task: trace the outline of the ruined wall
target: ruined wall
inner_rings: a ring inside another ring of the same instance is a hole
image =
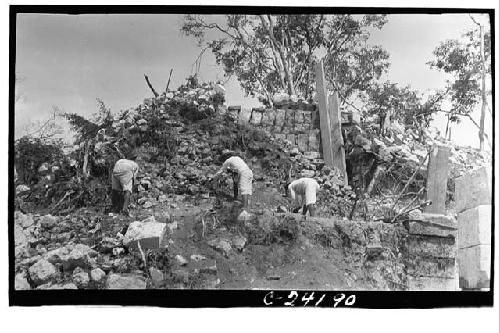
[[[458,224],[459,228],[458,237],[458,256],[459,268],[460,288],[467,289],[481,289],[490,287],[491,251],[492,201],[492,181],[491,168],[484,166],[479,169],[468,173],[456,179],[455,186],[456,210],[458,214]]]
[[[311,151],[320,152],[320,146],[319,114],[315,105],[301,104],[300,106],[294,105],[281,106],[275,109],[253,108],[246,108],[239,106],[228,106],[227,113],[239,123],[249,124],[267,131],[272,134],[277,138],[286,139],[302,151]]]
[[[448,291],[458,290],[456,262],[457,248],[455,239],[457,231],[456,222],[452,217],[434,214],[418,214],[413,215],[405,225],[378,222],[353,221],[330,218],[309,218],[305,220],[298,214],[264,214],[257,217],[258,222],[252,228],[260,228],[262,233],[275,233],[273,239],[286,236],[289,240],[294,232],[299,235],[294,237],[299,244],[322,246],[333,260],[343,260],[338,264],[350,273],[344,277],[350,287],[371,290]],[[260,231],[252,229],[249,234],[258,235]],[[334,255],[340,252],[340,257]],[[266,239],[263,235],[260,239]]]

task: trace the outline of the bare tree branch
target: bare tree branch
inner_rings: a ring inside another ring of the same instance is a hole
[[[149,88],[150,88],[153,93],[155,97],[158,97],[159,95],[153,87],[147,75],[145,73],[144,75],[145,79]]]
[[[171,76],[173,71],[173,67],[170,71],[168,80],[165,91],[167,94],[169,90],[169,85],[171,80]]]

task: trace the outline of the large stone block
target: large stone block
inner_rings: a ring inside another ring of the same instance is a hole
[[[484,166],[474,171],[470,172],[455,180],[455,194],[456,206],[455,208],[458,213],[462,212],[480,205],[491,205],[492,191],[492,182],[491,167]]]
[[[298,134],[297,137],[297,146],[303,151],[308,151],[308,144],[309,138],[308,134]]]
[[[296,110],[294,116],[294,123],[297,124],[302,124],[304,122],[304,118],[303,111],[300,110]]]
[[[480,206],[470,209],[458,214],[458,249],[479,245],[491,245],[491,229],[492,225],[491,210],[492,205],[480,205]]]
[[[458,250],[458,256],[460,288],[489,288],[490,286],[491,251],[491,245],[478,245]]]
[[[255,110],[253,110],[250,119],[250,123],[254,125],[259,125],[261,124],[263,112]]]
[[[457,272],[456,267],[456,263],[455,259],[451,258],[424,258],[416,256],[409,256],[406,261],[405,264],[408,274],[415,277],[430,277],[451,278],[455,278]]]
[[[456,229],[452,229],[438,226],[433,226],[428,224],[423,221],[410,221],[408,230],[410,234],[415,235],[424,235],[440,237],[456,237],[457,231]]]
[[[455,258],[457,255],[457,246],[454,238],[446,238],[427,236],[409,236],[406,240],[406,244],[407,250],[409,255],[412,255],[430,258]]]
[[[146,289],[147,283],[145,278],[141,276],[128,274],[128,275],[122,274],[124,275],[116,274],[110,274],[107,280],[106,285],[107,289]]]
[[[452,278],[425,277],[408,277],[408,287],[409,291],[454,291],[458,289],[457,286],[456,279]]]
[[[310,111],[302,111],[301,113],[303,116],[303,123],[309,130],[312,126],[312,112]]]
[[[169,229],[165,223],[160,223],[153,221],[147,221],[151,219],[149,219],[144,221],[138,221],[132,222],[129,226],[125,235],[123,239],[123,245],[130,247],[137,248],[139,241],[142,249],[152,248],[152,249],[164,247],[166,241],[166,237]]]
[[[309,147],[309,150],[315,151],[319,151],[320,145],[320,140],[318,131],[310,131],[309,134],[309,139],[308,143]]]
[[[266,109],[262,116],[262,120],[261,124],[267,126],[273,126],[275,120],[276,114],[274,110]]]
[[[275,125],[276,127],[280,128],[284,126],[285,118],[286,111],[283,109],[278,109],[276,110]]]
[[[296,140],[297,136],[294,134],[287,134],[286,136],[286,140],[290,141],[293,144],[291,145],[296,145]]]
[[[286,140],[286,135],[281,133],[275,133],[274,136],[277,139]]]
[[[237,111],[241,110],[241,105],[229,105],[227,108],[228,111],[233,110],[237,110]]]
[[[285,117],[284,126],[289,127],[294,127],[295,123],[295,116],[296,110],[290,109],[286,109],[285,112]]]
[[[306,126],[302,123],[296,123],[294,127],[292,128],[294,128],[296,132],[300,132],[302,133],[308,130],[308,127]]]
[[[252,113],[252,110],[249,108],[242,108],[239,113],[238,118],[238,122],[242,123],[244,124],[249,123]]]
[[[439,214],[422,213],[419,212],[415,213],[410,213],[409,217],[408,230],[410,234],[417,235],[424,235],[442,237],[456,237],[457,233],[457,223],[453,217]]]

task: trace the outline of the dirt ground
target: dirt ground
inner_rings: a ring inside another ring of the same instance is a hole
[[[325,247],[303,236],[290,243],[254,244],[248,242],[249,236],[242,223],[223,216],[218,221],[210,220],[210,215],[205,215],[206,223],[205,232],[200,232],[201,227],[200,218],[214,207],[215,198],[207,198],[195,203],[189,201],[177,202],[174,210],[167,204],[157,206],[150,210],[136,209],[131,210],[133,218],[118,217],[114,218],[106,217],[102,229],[113,234],[119,231],[133,220],[145,219],[152,214],[158,216],[167,211],[171,216],[171,221],[177,222],[177,227],[171,235],[167,251],[170,262],[170,270],[175,275],[184,274],[185,280],[180,282],[174,278],[162,286],[168,288],[207,288],[230,289],[311,289],[325,290],[332,289],[363,289],[367,286],[359,277],[362,273],[353,271],[346,266],[343,250],[339,248]],[[252,196],[251,211],[267,209],[275,211],[281,205],[289,208],[287,199],[275,190],[257,185]],[[245,244],[240,248],[233,246],[229,252],[220,251],[209,245],[211,241],[227,240],[231,244],[235,238],[244,239]],[[239,211],[240,203],[224,197],[222,204],[232,210],[229,214]],[[187,264],[179,264],[174,257],[179,255],[186,259]],[[206,258],[201,260],[193,260],[193,255]]]

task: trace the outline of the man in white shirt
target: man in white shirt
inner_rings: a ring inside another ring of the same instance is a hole
[[[316,215],[316,195],[320,188],[319,184],[314,179],[305,177],[296,180],[290,183],[287,187],[288,194],[295,204],[300,206],[292,211],[296,214],[302,206],[302,214],[305,216],[308,211],[311,217]]]
[[[234,195],[236,199],[239,190],[242,196],[243,202],[243,208],[244,210],[248,209],[250,196],[252,195],[252,186],[253,174],[251,170],[241,157],[237,156],[234,152],[226,151],[220,156],[220,161],[223,162],[222,166],[212,179],[212,181],[218,179],[223,172],[227,170],[237,173],[237,182],[234,183]]]
[[[137,158],[137,154],[133,151],[128,157],[128,159],[121,159],[116,162],[112,174],[112,208],[114,212],[121,212],[125,215],[129,215],[128,207],[130,201],[130,197],[133,191],[133,186],[136,181],[136,178],[139,167],[135,161]]]

